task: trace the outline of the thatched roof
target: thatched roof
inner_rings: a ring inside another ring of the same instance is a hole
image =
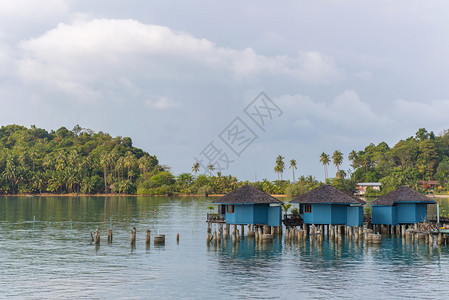
[[[324,203],[330,203],[353,204],[359,204],[363,205],[367,203],[366,202],[351,195],[349,195],[338,189],[332,186],[328,185],[323,185],[319,187],[302,195],[299,196],[291,201],[291,203],[317,204]]]
[[[371,202],[371,204],[376,205],[392,205],[396,202],[424,202],[430,204],[435,204],[436,202],[428,197],[406,186],[402,186],[387,194],[382,196]]]
[[[272,203],[283,204],[283,202],[275,198],[270,195],[263,192],[254,187],[247,185],[244,186],[225,195],[217,199],[212,203],[229,204],[267,204]]]

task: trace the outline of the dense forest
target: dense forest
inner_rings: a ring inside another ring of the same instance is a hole
[[[112,137],[106,133],[93,131],[76,125],[71,131],[64,127],[49,132],[34,126],[28,128],[17,124],[0,127],[0,194],[71,193],[95,194],[101,193],[160,195],[185,194],[199,194],[203,195],[227,193],[245,184],[249,184],[267,193],[276,194],[298,195],[324,184],[311,176],[300,176],[295,179],[296,159],[290,159],[288,168],[292,173],[292,181],[283,179],[283,173],[287,168],[281,155],[276,157],[274,171],[279,179],[274,181],[265,180],[254,182],[240,181],[232,175],[212,174],[215,166],[208,166],[209,175],[199,174],[199,163],[194,163],[191,171],[174,176],[169,167],[159,164],[157,157],[133,146],[131,137]],[[381,182],[383,187],[382,193],[386,193],[404,184],[418,189],[417,182],[421,180],[438,180],[442,186],[446,186],[449,173],[449,132],[445,131],[438,136],[421,128],[415,136],[399,141],[392,149],[384,142],[377,145],[371,144],[361,151],[352,151],[347,155],[353,169],[347,172],[339,169],[344,160],[344,154],[337,150],[330,156],[322,152],[318,162],[323,164],[325,172],[325,182],[350,193],[355,192],[356,182]],[[327,178],[329,163],[335,164],[337,171],[335,177]],[[371,194],[375,195],[375,191],[367,191]]]
[[[77,125],[70,131],[64,127],[49,132],[31,125],[30,129],[23,126],[10,125],[0,128],[0,193],[8,194],[27,193],[97,193],[102,192],[135,193],[138,179],[145,178],[150,169],[164,171],[158,164],[157,158],[137,148],[133,147],[131,137],[117,137],[113,138],[108,134],[101,132],[95,133],[89,129],[84,129]]]
[[[438,181],[442,187],[446,189],[447,182],[447,178],[449,174],[449,131],[445,131],[437,136],[434,133],[422,128],[416,132],[415,136],[400,141],[391,148],[384,142],[377,145],[371,144],[361,151],[353,151],[349,154],[348,158],[351,162],[354,172],[350,179],[356,182],[382,182],[383,193],[388,192],[402,185],[407,185],[416,189],[420,189],[418,183],[421,180],[425,181],[432,180]]]
[[[190,173],[183,173],[176,177],[171,173],[169,167],[159,164],[157,157],[133,146],[131,138],[127,137],[112,137],[106,133],[101,132],[96,133],[89,129],[82,128],[78,125],[71,130],[62,127],[55,131],[49,131],[33,126],[29,128],[17,125],[8,125],[0,128],[0,194],[73,193],[95,194],[100,193],[167,195],[180,193],[187,194],[208,194],[229,192],[244,184],[232,176],[223,176],[219,173],[215,176],[201,175],[195,176]],[[269,182],[269,186],[274,185]]]

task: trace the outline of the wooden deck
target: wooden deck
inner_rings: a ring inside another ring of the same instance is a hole
[[[223,216],[219,214],[215,213],[208,213],[207,216],[207,221],[205,222],[212,223],[224,223],[226,222]]]
[[[284,214],[283,221],[282,219],[283,224],[287,227],[302,226],[302,225],[304,222],[304,221],[300,216],[296,216],[292,214]]]

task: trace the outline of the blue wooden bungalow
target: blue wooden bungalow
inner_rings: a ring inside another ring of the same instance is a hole
[[[363,206],[366,202],[351,195],[345,193],[336,188],[329,185],[323,185],[292,200],[290,203],[299,203],[300,215],[304,221],[304,224],[325,225],[336,225],[359,226],[363,225]]]
[[[437,204],[433,200],[406,186],[402,186],[397,189],[375,200],[371,203],[372,209],[372,224],[377,225],[392,225],[413,224],[426,221],[427,219],[427,204]]]
[[[249,185],[246,185],[221,197],[212,203],[218,204],[218,212],[224,219],[226,224],[243,225],[248,225],[252,224],[256,225],[281,226],[281,206],[283,202]]]

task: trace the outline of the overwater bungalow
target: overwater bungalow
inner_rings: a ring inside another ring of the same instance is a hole
[[[290,203],[298,203],[299,205],[300,215],[304,221],[304,224],[325,225],[336,225],[359,226],[363,225],[363,206],[366,202],[351,195],[349,195],[334,187],[329,185],[323,185],[292,200]]]
[[[218,219],[227,224],[240,225],[256,225],[279,226],[281,225],[281,206],[283,202],[249,185],[244,186],[225,195],[214,201],[213,203],[218,204]]]
[[[372,209],[372,224],[377,225],[386,225],[413,224],[427,221],[427,204],[436,204],[436,202],[428,197],[406,186],[402,186],[385,195],[378,198],[371,203]]]

